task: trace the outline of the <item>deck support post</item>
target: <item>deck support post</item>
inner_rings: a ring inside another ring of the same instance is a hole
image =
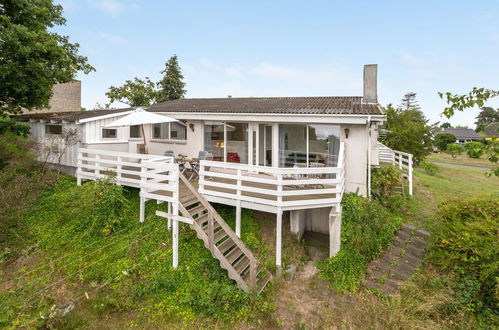
[[[179,255],[178,250],[178,246],[179,226],[179,222],[178,220],[174,220],[172,224],[173,238],[173,268],[176,269],[178,268],[178,257]],[[173,205],[173,215],[177,215],[178,216],[179,211],[178,202],[174,202]]]
[[[144,222],[145,218],[145,206],[146,198],[142,197],[140,197],[140,222]]]
[[[277,208],[276,219],[276,257],[277,275],[280,276],[282,265],[282,213],[283,213],[281,208]]]
[[[332,207],[331,211],[329,215],[329,226],[330,246],[329,257],[333,257],[338,253],[340,249],[341,239],[341,205],[337,205],[339,206]]]
[[[241,236],[241,200],[237,200],[236,205],[236,222],[235,231],[236,235],[240,238]]]
[[[169,217],[168,219],[167,225],[168,231],[170,231],[171,233],[172,227],[172,221]],[[171,202],[167,202],[167,211],[168,213],[172,213],[172,206]]]

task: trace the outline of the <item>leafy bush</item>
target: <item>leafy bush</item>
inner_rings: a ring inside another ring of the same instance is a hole
[[[452,158],[456,158],[458,155],[462,154],[465,150],[465,149],[462,145],[454,143],[450,144],[449,144],[445,150],[445,152],[449,154]]]
[[[394,165],[390,165],[388,166],[383,166],[376,168],[372,169],[371,176],[371,184],[372,192],[375,197],[386,197],[390,196],[394,194],[396,188],[401,186],[401,179],[402,181],[401,173]]]
[[[371,201],[355,194],[349,193],[344,195],[342,203],[343,208],[342,219],[341,249],[337,255],[323,262],[318,262],[318,267],[322,272],[320,276],[328,280],[333,288],[340,290],[356,291],[360,286],[362,278],[365,276],[367,265],[370,261],[379,255],[383,249],[391,243],[394,235],[401,225],[402,219],[390,213],[375,201]]]
[[[453,134],[447,133],[439,133],[435,136],[433,144],[441,151],[445,151],[447,149],[448,145],[455,143],[456,139],[456,138]]]
[[[36,165],[35,154],[31,150],[33,145],[33,141],[27,138],[16,135],[12,132],[8,132],[0,136],[0,170],[4,169],[8,165],[17,171],[24,171],[33,169]]]
[[[479,158],[483,155],[484,151],[484,146],[482,143],[478,142],[467,142],[464,146],[465,150],[466,148],[467,155],[471,158]]]
[[[461,198],[447,201],[439,205],[439,213],[442,220],[435,229],[435,236],[431,251],[431,261],[443,270],[449,272],[453,280],[451,284],[456,298],[463,305],[471,312],[483,315],[487,317],[499,312],[499,286],[498,282],[499,274],[499,238],[497,230],[499,226],[499,196],[475,196],[464,199]]]
[[[26,123],[20,122],[11,118],[11,117],[3,115],[4,116],[0,115],[0,135],[2,135],[7,133],[11,133],[18,136],[27,137],[29,134],[30,129],[28,125]]]
[[[419,166],[424,170],[426,174],[433,176],[436,175],[439,171],[439,166],[429,161],[425,160],[421,162],[420,162]]]

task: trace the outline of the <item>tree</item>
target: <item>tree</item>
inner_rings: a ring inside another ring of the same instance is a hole
[[[465,149],[462,145],[454,143],[451,143],[446,147],[445,152],[449,154],[452,158],[455,158],[463,152],[465,151]]]
[[[499,121],[499,109],[495,109],[491,107],[482,107],[480,112],[476,118],[476,123],[475,121],[476,127],[476,132],[478,132],[483,131],[485,127],[489,124],[493,122]]]
[[[489,99],[499,96],[499,90],[492,90],[490,89],[473,87],[472,91],[466,94],[461,95],[448,92],[439,92],[438,95],[447,102],[448,106],[444,108],[442,114],[449,118],[453,116],[456,110],[459,111],[464,111],[465,109],[472,108],[475,106],[483,107]],[[489,143],[485,146],[481,145],[482,154],[485,153],[489,161],[495,164],[495,168],[486,175],[490,175],[492,173],[499,178],[499,141],[496,140]]]
[[[440,126],[440,128],[446,129],[447,128],[452,128],[452,125],[450,123],[446,122],[444,124],[443,122]]]
[[[400,108],[404,110],[416,109],[418,110],[421,108],[416,100],[416,93],[414,92],[410,92],[405,94],[401,101]]]
[[[121,86],[117,87],[111,86],[106,94],[110,101],[105,108],[109,108],[110,104],[117,101],[127,104],[132,107],[145,106],[153,104],[156,100],[157,96],[157,92],[155,88],[155,83],[148,78],[142,79],[135,77],[133,81],[128,80]]]
[[[455,143],[456,139],[457,138],[453,135],[449,133],[439,133],[435,136],[433,144],[441,151],[445,151],[446,150],[448,145],[451,144]]]
[[[87,58],[78,54],[79,44],[69,42],[69,38],[50,31],[56,26],[65,25],[66,21],[62,14],[63,6],[53,4],[52,0],[2,0],[0,7],[0,113],[19,113],[24,108],[29,110],[48,107],[54,85],[74,80],[76,73],[82,71],[87,74],[95,69],[87,63]]]
[[[386,129],[391,131],[383,141],[390,148],[414,154],[414,162],[418,163],[426,157],[432,150],[432,146],[431,131],[432,127],[427,124],[428,122],[421,110],[417,109],[397,109],[389,105],[386,110],[387,118]]]
[[[184,88],[185,84],[183,81],[184,77],[183,76],[179,65],[177,56],[173,55],[165,64],[165,69],[160,72],[165,76],[157,83],[159,88],[157,102],[161,102],[183,98],[186,92]]]

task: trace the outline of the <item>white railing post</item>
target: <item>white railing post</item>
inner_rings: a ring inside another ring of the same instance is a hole
[[[80,186],[81,186],[82,181],[80,172],[82,171],[82,161],[83,153],[80,151],[78,151],[77,162],[77,185]]]
[[[413,192],[413,156],[414,155],[410,154],[408,156],[408,167],[409,167],[408,171],[409,189],[409,195],[412,196]]]
[[[237,169],[237,174],[238,178],[237,178],[236,205],[236,226],[235,231],[237,236],[241,238],[241,188],[242,182],[241,177],[242,173],[241,169]]]
[[[146,189],[147,177],[144,175],[147,171],[145,166],[144,163],[141,163],[141,167],[140,188],[140,222],[144,222],[145,218],[145,206],[146,198],[141,195],[146,192]]]
[[[179,221],[177,220],[173,220],[172,228],[173,234],[173,268],[177,269],[178,267],[178,245],[179,225]],[[174,196],[173,207],[173,215],[178,216],[179,214],[179,187],[178,174],[177,176],[177,180],[174,178],[175,185],[176,187],[175,191],[173,195]],[[174,171],[172,172],[176,172],[178,171]]]
[[[204,186],[203,182],[205,181],[205,176],[204,172],[205,170],[205,166],[202,159],[201,161],[200,159],[199,166],[199,175],[198,190],[201,194],[203,192]]]
[[[283,181],[283,177],[282,173],[279,173],[277,176],[277,207],[280,208],[282,203],[282,198],[283,184],[282,186]]]
[[[94,172],[97,180],[100,173],[100,168],[99,170],[100,165],[99,158],[100,160],[100,156],[99,154],[95,154],[95,158],[96,160],[94,162],[95,169]]]
[[[399,153],[398,152],[399,165],[399,169],[402,169],[402,165],[403,155]]]
[[[121,174],[122,169],[122,164],[121,166],[122,161],[122,157],[118,156],[117,159],[117,163],[116,178],[116,182],[119,186],[120,184],[122,173]]]

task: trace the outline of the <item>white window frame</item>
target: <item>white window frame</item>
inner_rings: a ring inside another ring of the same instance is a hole
[[[177,121],[179,122],[174,122],[180,124],[185,127],[185,139],[172,138],[171,134],[172,132],[171,126],[172,122],[153,124],[151,126],[151,140],[154,141],[161,141],[182,142],[186,142],[187,140],[187,136],[188,132],[187,127],[187,123],[181,122],[183,121]],[[168,126],[168,137],[164,139],[160,138],[154,137],[154,125],[161,125],[163,124],[167,124]]]

